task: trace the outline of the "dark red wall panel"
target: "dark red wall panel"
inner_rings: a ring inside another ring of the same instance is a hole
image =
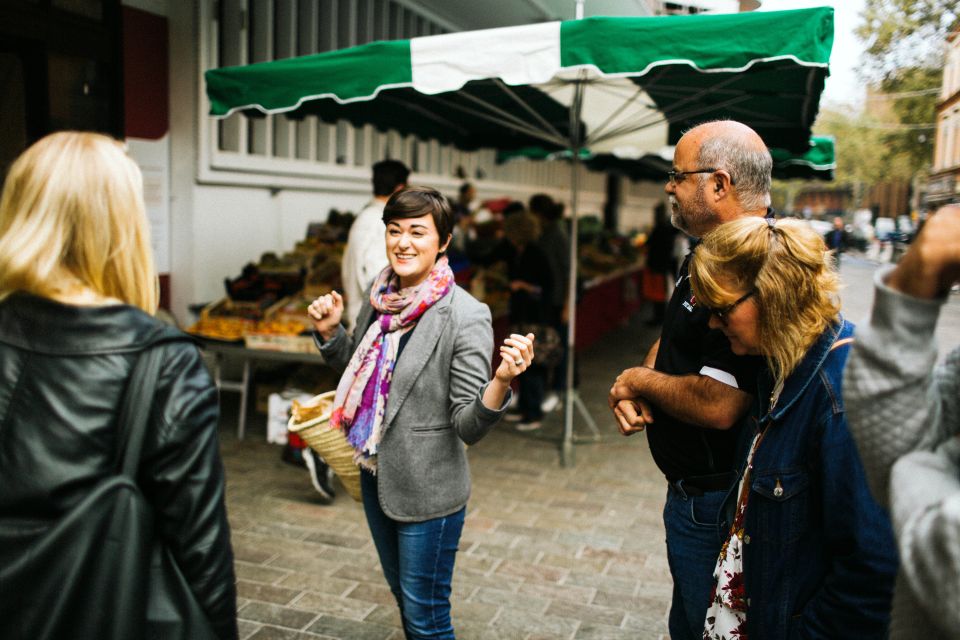
[[[123,5],[122,11],[123,72],[125,136],[148,139],[159,139],[167,133],[169,125],[168,42],[168,24],[166,18]]]

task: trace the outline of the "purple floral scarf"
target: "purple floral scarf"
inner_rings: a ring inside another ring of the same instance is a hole
[[[400,289],[399,278],[388,265],[380,274],[371,289],[370,302],[378,317],[367,330],[352,357],[338,385],[330,422],[331,427],[346,432],[348,442],[355,448],[354,460],[361,466],[371,471],[376,472],[376,454],[385,432],[384,418],[401,336],[413,329],[421,316],[435,303],[446,295],[454,286],[454,276],[445,255],[436,262],[425,281],[416,286]]]

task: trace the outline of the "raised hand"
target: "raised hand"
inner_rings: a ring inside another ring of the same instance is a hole
[[[329,340],[334,336],[341,321],[344,309],[343,297],[336,290],[330,293],[317,298],[308,306],[308,314],[315,329],[324,340]]]
[[[530,366],[534,358],[534,346],[535,336],[531,332],[524,336],[517,334],[512,334],[505,339],[499,350],[502,359],[495,373],[495,377],[503,383],[508,384]]]

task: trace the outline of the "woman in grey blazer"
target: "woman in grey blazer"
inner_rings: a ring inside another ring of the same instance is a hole
[[[362,469],[361,483],[365,513],[386,579],[398,603],[407,638],[454,638],[449,600],[454,562],[470,490],[469,470],[464,445],[480,441],[500,419],[510,401],[510,382],[532,364],[534,335],[511,335],[500,348],[501,360],[492,378],[490,374],[493,339],[490,309],[455,284],[444,252],[450,241],[453,221],[448,201],[434,189],[414,187],[395,193],[385,205],[386,249],[390,264],[375,281],[357,319],[355,335],[349,336],[341,324],[343,298],[336,292],[316,299],[309,308],[319,349],[331,366],[342,372],[330,425],[343,430],[356,451],[355,459]]]

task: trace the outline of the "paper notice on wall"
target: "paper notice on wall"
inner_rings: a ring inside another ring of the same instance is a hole
[[[129,155],[137,162],[143,175],[144,198],[147,216],[150,224],[151,240],[157,271],[163,273],[170,273],[170,236],[169,179],[170,169],[169,136],[154,140],[131,138],[126,139]]]

